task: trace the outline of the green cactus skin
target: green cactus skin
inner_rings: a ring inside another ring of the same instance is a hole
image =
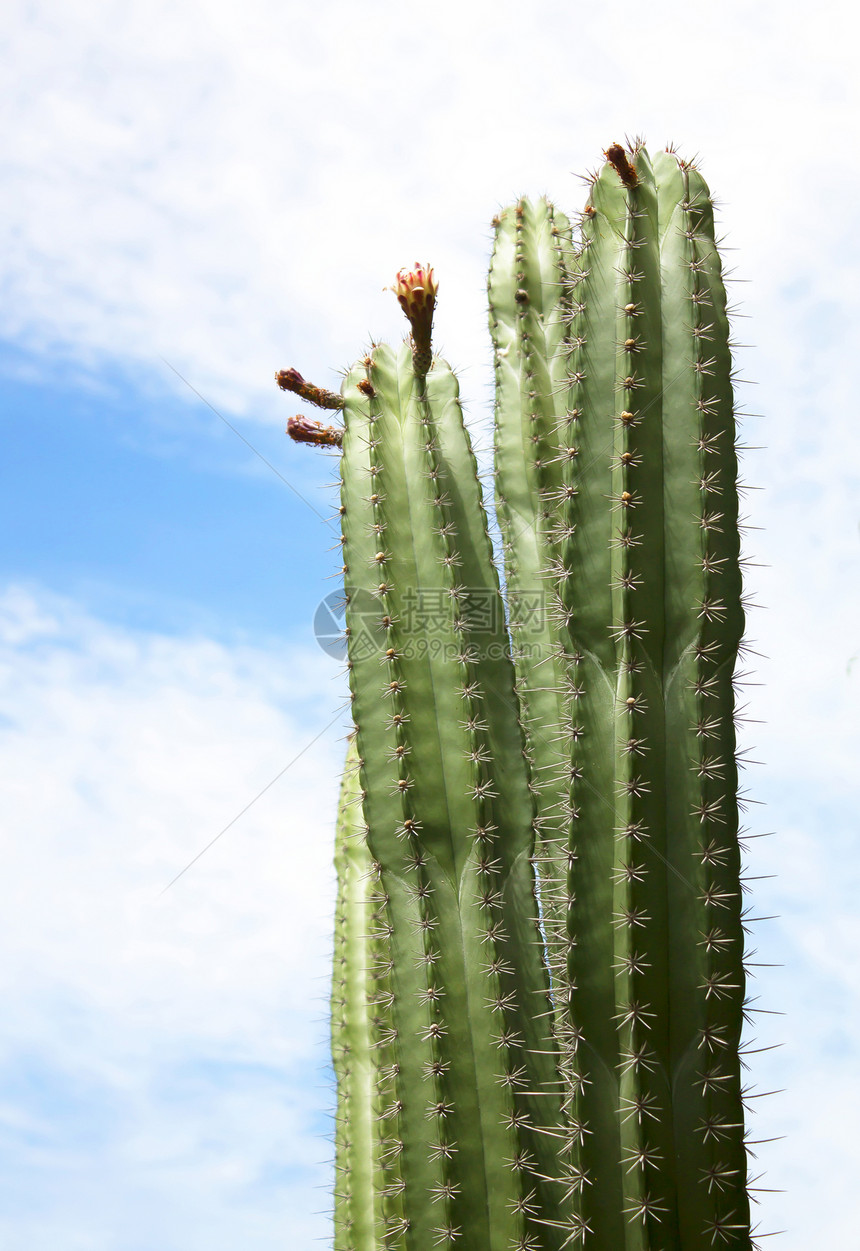
[[[331,1001],[331,1047],[338,1094],[336,1126],[335,1251],[378,1251],[382,1244],[377,1234],[385,1220],[383,1193],[386,1183],[383,1167],[379,1100],[380,1072],[391,1059],[385,1052],[385,1031],[391,1027],[385,1004],[388,991],[385,974],[387,946],[379,931],[378,902],[372,861],[364,834],[357,750],[354,737],[349,745],[339,801],[334,858],[338,887],[335,915],[334,965]]]
[[[559,771],[567,753],[566,744],[539,729],[560,725],[562,705],[558,691],[564,669],[557,631],[543,610],[550,555],[548,493],[563,488],[563,472],[558,453],[559,431],[567,422],[567,366],[564,349],[569,318],[570,265],[575,263],[568,222],[544,199],[533,206],[525,199],[496,219],[496,241],[488,286],[496,379],[496,461],[497,507],[502,528],[510,627],[517,659],[517,690],[524,698],[534,785],[539,796],[538,826],[558,826],[557,796]]]
[[[376,1094],[384,1122],[383,1155],[397,1170],[382,1190],[400,1206],[386,1216],[380,1242],[416,1250],[452,1244],[495,1251],[559,1245],[557,1230],[534,1222],[555,1218],[559,1187],[553,1184],[561,1104],[532,868],[533,814],[502,605],[473,454],[463,425],[455,376],[438,358],[425,379],[415,375],[410,347],[396,351],[380,345],[350,372],[344,386],[342,506],[350,677],[368,847],[384,896],[391,979],[389,1040],[395,1057]]]
[[[567,668],[564,635],[556,618],[545,610],[553,588],[549,579],[557,541],[555,507],[565,484],[559,449],[561,433],[568,425],[568,368],[571,277],[577,266],[569,222],[545,198],[533,205],[525,198],[495,219],[496,237],[488,284],[488,293],[496,378],[495,439],[496,503],[502,533],[509,621],[516,664],[516,687],[521,706],[537,812],[537,862],[540,879],[542,917],[550,972],[555,978],[566,971],[567,887],[563,872],[567,853],[567,825],[559,783],[569,765],[569,745],[559,730],[565,721]],[[559,1004],[559,1029],[564,1029],[566,1009]]]
[[[553,772],[567,829],[567,856],[544,860],[545,894],[565,896],[567,925],[559,932],[557,907],[545,917],[556,1001],[568,1010],[559,1034],[570,1093],[569,1155],[583,1182],[576,1203],[586,1244],[607,1251],[685,1251],[750,1247],[739,1057],[745,983],[739,875],[737,783],[732,679],[742,631],[733,400],[727,318],[709,194],[700,174],[667,152],[651,160],[643,148],[634,154],[638,180],[626,187],[610,162],[596,179],[584,217],[581,255],[549,289],[550,308],[568,308],[568,330],[555,349],[546,333],[546,391],[519,409],[540,436],[538,463],[516,464],[516,422],[508,412],[497,412],[497,462],[500,521],[520,594],[529,589],[524,578],[549,574],[556,595],[546,631],[546,668],[564,666],[555,693],[564,705],[560,734],[568,755]],[[547,296],[510,298],[535,273],[547,209],[522,203],[500,220],[489,292],[498,372],[509,370],[509,358],[534,377],[535,325]],[[516,654],[526,730],[540,725],[551,692],[534,690],[535,661]],[[530,518],[509,506],[536,494]],[[558,366],[568,373],[560,418]],[[539,735],[530,734],[532,755],[540,755]],[[554,415],[556,438],[545,447]]]

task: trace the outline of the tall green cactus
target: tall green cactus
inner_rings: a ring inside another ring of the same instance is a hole
[[[745,996],[733,680],[742,629],[734,404],[726,306],[708,188],[695,168],[674,155],[613,146],[593,185],[576,243],[568,221],[547,202],[522,201],[498,216],[489,285],[491,331],[495,348],[497,508],[505,553],[506,621],[475,468],[451,370],[429,351],[435,284],[430,270],[399,276],[397,291],[413,329],[411,350],[375,346],[345,380],[343,407],[342,506],[350,677],[356,734],[355,808],[341,810],[333,1036],[339,1091],[337,1251],[456,1245],[476,1251],[538,1251],[581,1243],[598,1251],[736,1251],[752,1247],[739,1053]],[[368,891],[356,871],[361,856],[376,882],[375,925],[367,925]],[[341,434],[302,423],[299,438],[333,443]]]

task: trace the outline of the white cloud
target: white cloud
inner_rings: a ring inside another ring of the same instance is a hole
[[[331,865],[333,811],[342,749],[332,660],[292,647],[268,650],[130,633],[97,622],[42,594],[13,588],[2,600],[4,870],[0,911],[0,990],[5,1006],[0,1127],[7,1176],[30,1201],[26,1211],[5,1211],[12,1243],[40,1249],[57,1240],[59,1225],[76,1230],[74,1246],[113,1249],[281,1245],[286,1231],[297,1244],[327,1233],[326,1107],[326,1008],[333,880]],[[165,894],[162,888],[297,755],[287,773]]]
[[[759,968],[754,986],[763,994],[758,1006],[783,1015],[756,1017],[757,1046],[780,1048],[749,1057],[757,1091],[780,1091],[758,1103],[749,1124],[755,1138],[780,1139],[755,1149],[765,1173],[761,1185],[781,1191],[759,1195],[762,1231],[787,1230],[777,1243],[788,1251],[798,1251],[819,1241],[828,1246],[850,1246],[854,1244],[853,1179],[858,1159],[854,1131],[860,1103],[856,1040],[860,1017],[860,988],[853,952],[857,936],[856,901],[858,871],[856,829],[836,804],[818,809],[801,794],[800,800],[780,810],[779,835],[754,851],[754,872],[778,872],[774,882],[752,882],[757,912],[777,914],[779,919],[756,928],[757,961],[782,963],[782,969]]]
[[[333,662],[288,648],[225,647],[203,638],[171,638],[108,627],[44,592],[13,587],[2,597],[0,668],[3,678],[4,836],[0,944],[13,955],[0,969],[7,1024],[0,1068],[0,1146],[16,1195],[4,1218],[10,1241],[44,1251],[57,1242],[87,1251],[189,1251],[248,1243],[264,1248],[328,1235],[326,1111],[332,1104],[324,1075],[331,898],[331,830],[341,747],[330,730],[164,895],[163,888],[334,716]],[[760,1147],[766,1186],[790,1186],[788,1196],[760,1195],[763,1229],[789,1226],[788,1248],[805,1246],[814,1228],[836,1245],[846,1234],[851,1143],[846,1111],[859,1099],[855,1042],[860,990],[849,953],[857,943],[851,829],[831,827],[827,843],[795,823],[777,840],[753,845],[751,873],[781,872],[776,882],[754,883],[757,910],[783,912],[783,920],[757,936],[758,960],[788,960],[789,975],[759,969],[760,1006],[785,1010],[786,1018],[759,1018],[758,1044],[787,1043],[783,1050],[750,1058],[757,1089],[788,1088],[790,1093],[758,1106],[752,1128],[763,1139],[786,1133],[787,1141]],[[812,1194],[828,1197],[824,1214],[809,1207]]]
[[[856,100],[850,20],[834,0],[825,0],[812,27],[802,6],[769,4],[704,6],[664,0],[645,9],[629,0],[589,11],[558,2],[524,9],[510,0],[440,1],[430,13],[380,0],[358,8],[328,0],[309,8],[255,0],[241,6],[158,0],[144,9],[88,0],[73,7],[16,4],[8,21],[10,49],[3,90],[14,124],[4,134],[7,193],[1,213],[16,247],[4,251],[4,334],[32,351],[55,351],[82,368],[107,360],[172,387],[157,358],[165,356],[218,404],[280,420],[285,404],[269,384],[274,368],[293,363],[327,380],[359,352],[369,332],[399,335],[400,317],[391,296],[380,290],[400,265],[428,256],[442,277],[439,335],[456,364],[487,364],[483,287],[490,217],[499,203],[524,190],[548,191],[573,212],[585,195],[570,173],[597,164],[602,146],[629,130],[645,132],[656,147],[670,139],[703,153],[745,276],[753,279],[770,315],[790,282],[826,289],[846,312],[853,284],[833,282],[849,263],[857,174],[846,158]],[[781,362],[796,360],[796,335],[775,346]],[[472,399],[483,400],[483,379],[465,377]]]

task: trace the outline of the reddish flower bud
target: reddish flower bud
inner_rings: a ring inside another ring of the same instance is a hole
[[[320,407],[328,409],[339,409],[343,407],[343,400],[341,396],[306,381],[295,368],[278,371],[275,376],[276,383],[283,390],[292,392],[304,399]]]
[[[417,262],[412,270],[400,269],[392,288],[411,326],[412,334],[414,370],[422,378],[427,372],[432,361],[431,334],[438,285],[431,267]]]
[[[303,416],[299,415],[288,419],[287,428],[287,435],[296,442],[327,446],[342,446],[343,430],[332,426],[325,426],[320,422]]]

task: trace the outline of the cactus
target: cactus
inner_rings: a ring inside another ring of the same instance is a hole
[[[426,268],[399,274],[395,290],[413,329],[400,351],[375,344],[334,398],[287,370],[291,390],[339,399],[342,413],[342,516],[350,684],[356,732],[338,831],[339,894],[332,1027],[338,1085],[336,1251],[459,1245],[471,1251],[543,1251],[581,1243],[598,1251],[738,1251],[751,1247],[740,1048],[745,999],[733,679],[742,633],[734,400],[727,314],[709,192],[696,168],[675,155],[613,145],[593,182],[578,236],[548,201],[522,201],[499,215],[489,282],[490,324],[496,360],[496,490],[505,561],[506,618],[475,466],[451,370],[429,350],[436,281]],[[304,423],[294,437],[333,445],[341,432]]]

